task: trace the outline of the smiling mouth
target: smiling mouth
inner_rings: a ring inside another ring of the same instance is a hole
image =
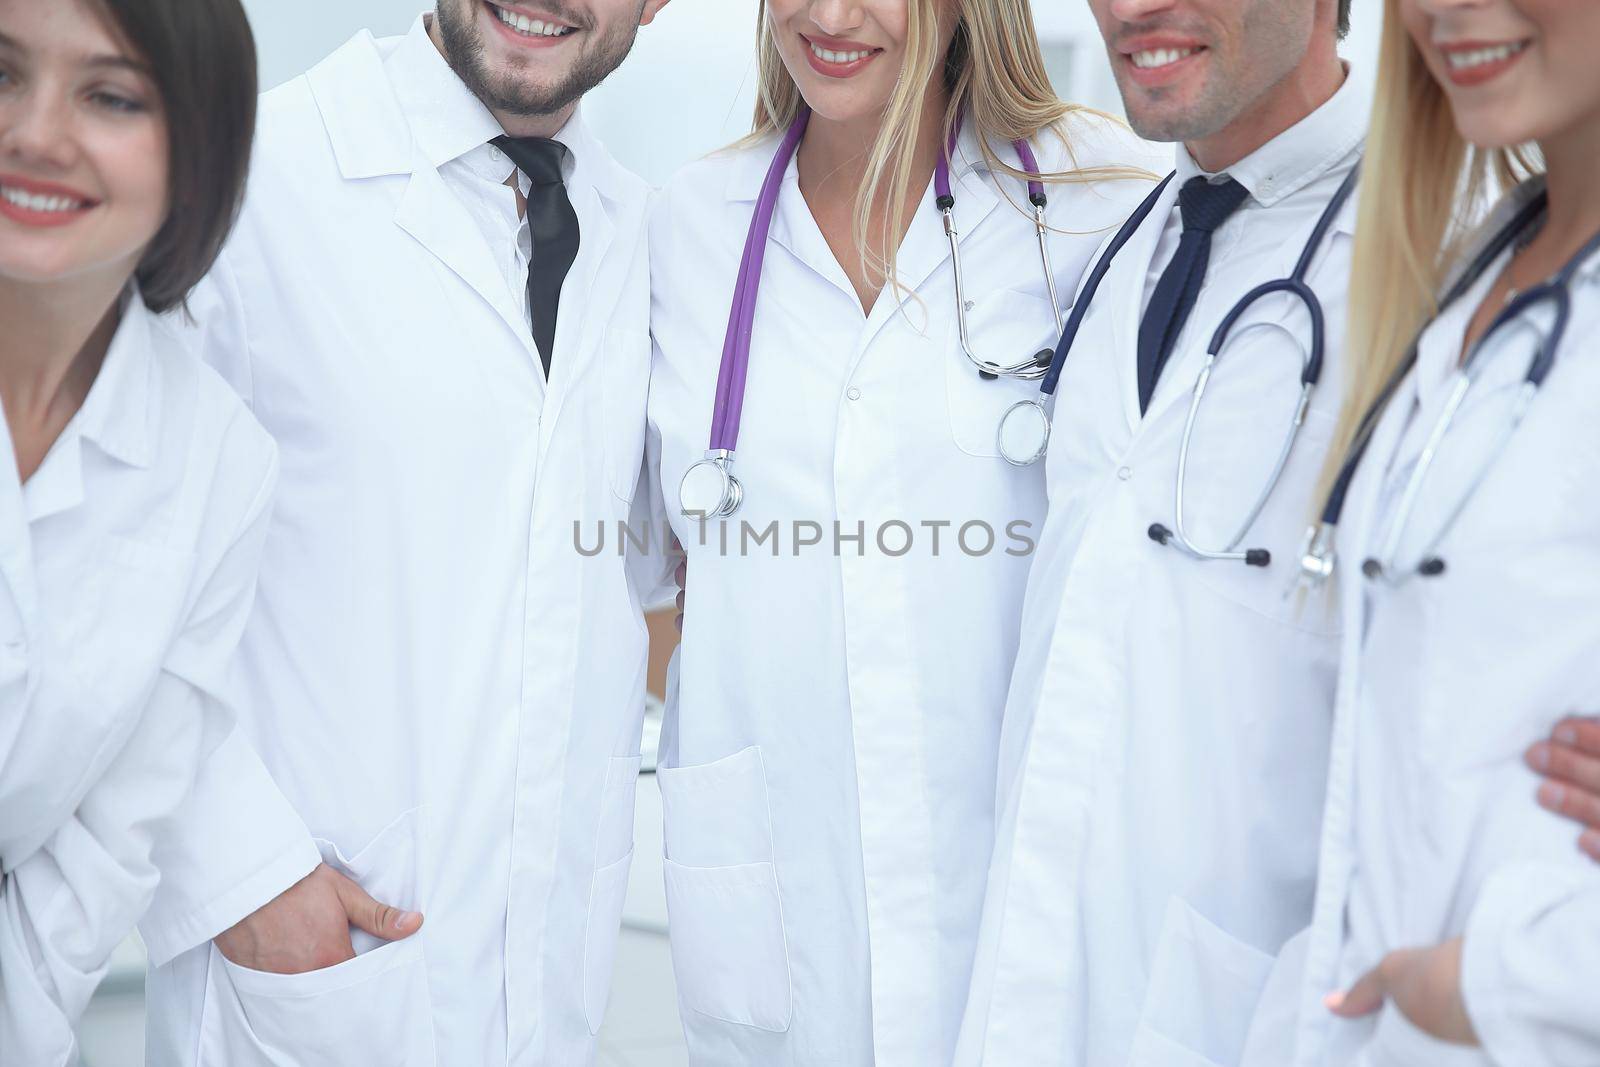
[[[1448,51],[1444,53],[1446,62],[1452,71],[1468,71],[1507,61],[1527,48],[1530,42],[1525,40],[1517,42],[1458,51]]]
[[[509,10],[485,1],[499,20],[508,28],[519,35],[532,38],[559,38],[567,36],[575,32],[575,28],[552,21],[536,19]]]
[[[1131,53],[1128,58],[1133,67],[1142,70],[1155,70],[1170,66],[1199,53],[1203,48],[1194,45],[1194,47],[1149,49]]]
[[[67,196],[30,193],[17,187],[0,184],[0,198],[12,205],[27,211],[45,214],[65,215],[88,210],[93,204],[89,201]]]
[[[862,50],[840,51],[826,49],[807,39],[806,43],[816,57],[824,62],[834,64],[848,64],[858,62],[876,54],[882,49],[868,49]]]

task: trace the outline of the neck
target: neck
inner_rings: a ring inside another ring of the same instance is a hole
[[[557,112],[543,115],[523,115],[507,113],[490,107],[490,111],[506,133],[513,137],[533,137],[549,139],[554,138],[568,123],[576,112],[577,106],[576,102]]]
[[[836,196],[852,205],[865,177],[870,153],[881,128],[881,116],[871,114],[844,120],[833,120],[814,113],[798,151],[797,167],[802,188],[810,199],[813,195]],[[911,195],[915,196],[931,175],[939,157],[943,118],[948,102],[948,94],[941,85],[931,85],[925,99],[917,133]]]
[[[108,350],[118,322],[117,298],[126,282],[125,276],[66,285],[37,285],[0,279],[0,320],[8,324],[0,341],[0,398],[14,435],[29,427],[46,424],[81,405]]]
[[[1311,47],[1300,64],[1283,79],[1272,87],[1227,126],[1211,135],[1186,143],[1186,147],[1197,164],[1206,172],[1217,173],[1231,167],[1303,120],[1332,98],[1343,84],[1346,73],[1337,53],[1337,38],[1332,34],[1319,31]]]
[[[1555,137],[1540,141],[1540,149],[1546,165],[1549,200],[1549,218],[1540,235],[1559,239],[1569,257],[1600,230],[1600,186],[1592,179],[1596,166],[1600,164],[1600,118],[1595,118]]]
[[[574,102],[555,112],[533,115],[512,113],[501,110],[484,100],[485,105],[507,135],[514,137],[527,137],[552,138],[564,128],[576,111],[578,104]],[[445,48],[438,20],[431,15],[426,15],[425,22],[428,36],[446,63],[450,64],[450,57]]]

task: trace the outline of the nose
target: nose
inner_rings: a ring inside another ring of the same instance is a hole
[[[1122,22],[1135,23],[1147,20],[1155,15],[1177,7],[1177,0],[1111,0],[1108,11],[1115,20]]]
[[[31,169],[48,173],[66,171],[76,162],[77,154],[71,105],[67,93],[51,91],[47,86],[24,86],[0,100],[0,160],[27,165]]]
[[[864,21],[864,9],[861,0],[813,0],[809,10],[811,21],[825,34],[841,37],[860,29]]]
[[[1454,13],[1463,13],[1489,6],[1490,0],[1411,0],[1418,10],[1426,14],[1436,16],[1448,15]]]

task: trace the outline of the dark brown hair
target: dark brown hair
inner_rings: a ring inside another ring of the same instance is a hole
[[[92,0],[134,55],[146,65],[160,97],[169,139],[169,213],[135,271],[145,305],[159,313],[179,306],[214,263],[238,214],[247,176],[256,115],[257,70],[254,38],[240,0]]]
[[[1339,0],[1338,15],[1338,30],[1341,38],[1347,35],[1350,29],[1350,15],[1352,0]]]

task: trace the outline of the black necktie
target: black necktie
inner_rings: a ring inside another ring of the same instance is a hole
[[[551,365],[562,284],[578,253],[580,237],[579,222],[566,191],[561,167],[569,151],[560,143],[542,138],[501,136],[492,140],[530,181],[526,210],[532,238],[532,255],[527,286],[533,336],[548,376]]]
[[[1216,184],[1199,175],[1183,185],[1179,197],[1183,230],[1177,252],[1158,282],[1140,326],[1137,354],[1141,413],[1147,409],[1166,360],[1195,305],[1204,282],[1211,249],[1212,235],[1242,204],[1248,194],[1245,188],[1232,178]]]

